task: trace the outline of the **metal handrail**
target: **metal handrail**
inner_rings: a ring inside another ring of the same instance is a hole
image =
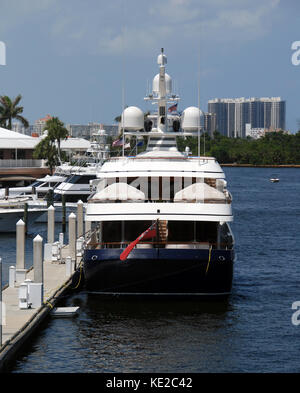
[[[155,246],[156,245],[169,245],[167,244],[174,245],[178,244],[191,245],[207,245],[207,247],[211,247],[210,246],[214,247],[218,246],[222,248],[222,247],[227,249],[230,245],[231,244],[226,243],[208,242],[186,241],[141,241],[137,244],[146,244]],[[104,246],[119,246],[119,248],[123,248],[128,246],[131,242],[132,241],[125,241],[121,242],[119,241],[117,242],[92,242],[94,243],[88,242],[87,244],[87,248],[96,248],[100,246],[101,246],[101,248]],[[111,248],[109,247],[103,247],[106,248]]]

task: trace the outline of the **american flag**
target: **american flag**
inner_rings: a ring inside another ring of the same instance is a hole
[[[123,140],[121,139],[117,139],[119,140],[115,140],[112,144],[113,148],[115,146],[122,146],[123,144]]]
[[[172,112],[177,110],[177,105],[179,104],[177,103],[168,108],[168,112]]]

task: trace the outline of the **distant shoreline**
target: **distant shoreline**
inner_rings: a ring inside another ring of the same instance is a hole
[[[264,168],[300,168],[300,164],[291,164],[273,165],[263,165],[245,164],[220,164],[222,168],[223,167],[245,167]]]

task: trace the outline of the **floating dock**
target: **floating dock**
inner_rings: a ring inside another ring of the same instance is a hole
[[[16,268],[11,265],[9,275],[9,283],[1,290],[0,305],[2,300],[2,324],[0,328],[0,372],[4,372],[9,371],[10,366],[28,339],[32,337],[45,319],[54,310],[57,303],[71,290],[76,290],[83,281],[80,264],[84,237],[78,237],[76,229],[76,215],[72,213],[69,217],[69,244],[59,247],[59,258],[54,251],[59,242],[52,244],[44,244],[44,258],[42,255],[43,239],[38,235],[33,241],[33,267],[27,270],[21,269],[18,265],[18,259],[20,255],[24,258],[23,242],[19,240],[17,231],[17,255]],[[32,303],[28,302],[24,307],[22,301],[22,289],[27,290],[27,299],[34,299]],[[54,220],[53,209],[49,208],[49,217]],[[46,251],[49,245],[51,246],[52,254]],[[52,229],[51,224],[48,228],[48,236]],[[22,223],[18,222],[19,226],[23,232],[23,227]],[[78,229],[82,230],[82,225],[78,225]],[[0,323],[1,321],[1,311],[0,313]],[[37,296],[33,297],[36,292]],[[77,247],[81,246],[81,250]]]

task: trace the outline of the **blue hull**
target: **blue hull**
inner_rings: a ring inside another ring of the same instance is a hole
[[[161,248],[147,249],[133,249],[126,261],[120,261],[120,255],[123,249],[115,249],[110,249],[85,250],[83,266],[86,290],[108,295],[124,295],[199,296],[228,296],[231,292],[233,273],[234,250],[212,250],[209,260],[209,250],[189,249],[165,249]]]

